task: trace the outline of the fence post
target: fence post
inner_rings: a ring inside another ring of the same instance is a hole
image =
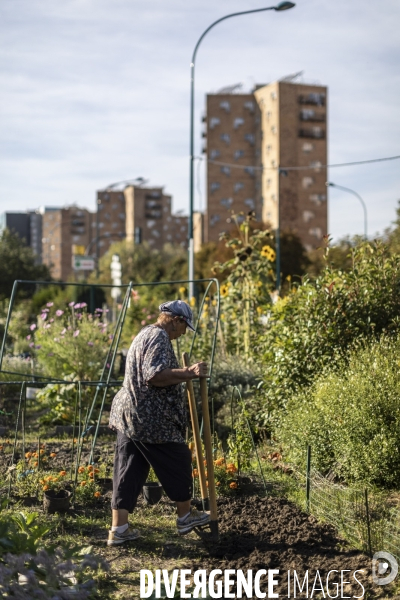
[[[307,512],[310,512],[310,480],[311,458],[311,447],[309,444],[307,447],[307,456],[306,477],[306,508]]]
[[[368,495],[368,491],[369,490],[365,489],[365,498],[366,518],[367,525],[368,543],[368,550],[371,557],[372,555],[371,534],[370,527],[370,517],[369,512]]]

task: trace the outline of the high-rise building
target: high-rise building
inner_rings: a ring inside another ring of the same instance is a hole
[[[64,281],[68,280],[73,272],[73,268],[72,263],[74,251],[74,246],[82,249],[79,253],[83,253],[89,246],[95,236],[95,228],[93,227],[95,215],[86,209],[75,206],[72,206],[46,212],[42,216],[42,262],[50,267],[53,278]]]
[[[146,187],[142,185],[127,185],[123,191],[109,190],[98,191],[97,196],[98,216],[97,226],[98,231],[99,257],[103,256],[114,242],[126,237],[128,241],[137,244],[146,242],[154,249],[161,250],[165,243],[178,244],[187,247],[188,227],[188,217],[179,213],[172,214],[172,199],[170,195],[165,194],[162,187]]]
[[[323,237],[327,232],[327,190],[326,186],[327,142],[327,90],[326,86],[312,85],[283,80],[271,84],[256,86],[252,94],[224,93],[207,95],[206,123],[207,191],[207,211],[205,227],[205,241],[218,241],[220,233],[231,228],[226,222],[232,212],[236,213],[254,211],[257,219],[275,228],[296,233],[307,250],[319,246]]]

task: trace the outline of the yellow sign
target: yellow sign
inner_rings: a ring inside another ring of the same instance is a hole
[[[85,246],[83,245],[74,245],[76,244],[72,245],[72,254],[75,255],[84,255],[85,253]]]

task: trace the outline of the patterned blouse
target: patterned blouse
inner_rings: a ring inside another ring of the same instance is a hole
[[[125,375],[122,389],[114,397],[111,409],[109,424],[111,429],[119,431],[133,440],[150,443],[158,443],[173,442],[184,443],[187,423],[187,410],[181,383],[164,387],[152,386],[149,382],[157,373],[168,368],[180,368],[167,332],[156,325],[148,325],[141,330],[132,343],[127,356]]]

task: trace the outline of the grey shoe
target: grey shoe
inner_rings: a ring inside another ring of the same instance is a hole
[[[210,516],[208,512],[199,511],[192,507],[189,513],[183,521],[177,518],[177,527],[179,535],[185,535],[197,527],[201,527],[208,524],[210,521]]]
[[[108,546],[111,546],[123,544],[125,542],[137,539],[141,535],[137,529],[133,529],[129,526],[122,534],[120,533],[109,530],[109,533],[107,543]]]

